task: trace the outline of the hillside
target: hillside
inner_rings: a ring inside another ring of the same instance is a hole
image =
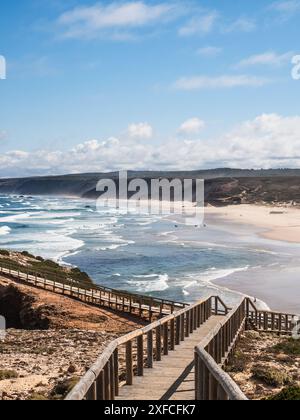
[[[217,205],[238,204],[242,203],[246,204],[261,203],[259,204],[288,203],[300,204],[300,170],[247,170],[218,169],[214,170],[187,172],[129,172],[129,181],[134,178],[144,178],[149,186],[152,178],[178,178],[183,179],[194,178],[205,179],[205,199],[207,204]],[[82,174],[46,177],[21,178],[17,179],[0,179],[0,194],[29,195],[45,195],[70,196],[91,199],[96,199],[100,195],[96,190],[96,184],[101,179],[115,179],[118,186],[118,173],[103,174]]]
[[[22,284],[16,281],[0,275],[0,313],[5,314],[8,328],[5,340],[0,341],[0,400],[25,400],[62,399],[83,374],[89,369],[106,346],[115,339],[127,333],[143,326],[143,322],[128,315],[122,315],[106,309],[94,307],[64,296]]]

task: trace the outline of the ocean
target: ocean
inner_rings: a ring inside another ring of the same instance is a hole
[[[113,288],[135,292],[179,301],[192,302],[212,294],[219,294],[229,304],[234,304],[242,294],[217,285],[218,280],[238,276],[249,282],[265,270],[277,272],[279,268],[294,263],[299,251],[285,245],[259,238],[247,227],[226,225],[210,216],[205,219],[205,225],[200,227],[178,224],[175,218],[149,215],[129,214],[113,208],[97,210],[94,201],[68,198],[0,196],[0,248],[29,252],[64,264],[77,266],[82,270],[87,272],[96,283]],[[260,306],[266,306],[262,301]]]

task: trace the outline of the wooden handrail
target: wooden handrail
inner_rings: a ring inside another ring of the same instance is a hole
[[[197,391],[196,400],[248,400],[239,387],[227,373],[222,369],[219,366],[209,354],[201,348],[197,347],[195,350],[195,368],[198,373],[198,378],[196,372],[196,378]],[[204,385],[207,380],[209,385],[205,389]],[[208,370],[208,375],[205,371],[206,367]]]
[[[294,326],[294,320],[296,315],[291,314],[268,311],[258,310],[250,298],[246,298],[246,302],[248,322],[250,323],[260,331],[267,332],[271,332],[283,334],[292,334]],[[250,306],[252,309],[251,311]]]
[[[116,340],[108,346],[88,372],[68,395],[66,400],[81,400],[85,399],[98,400],[103,398],[113,400],[118,396],[118,391],[120,384],[120,361],[119,357],[121,348],[125,346],[125,358],[126,362],[125,379],[127,385],[132,385],[134,380],[134,355],[133,347],[136,342],[136,353],[137,375],[142,377],[144,366],[152,369],[154,356],[156,361],[160,361],[162,353],[166,355],[178,345],[187,337],[209,319],[212,313],[212,301],[215,297],[209,297],[208,299],[199,302],[166,317]],[[107,386],[107,381],[113,382],[113,389],[106,396],[104,390]],[[105,377],[105,371],[111,371],[111,378]],[[146,343],[146,349],[143,348]]]
[[[92,287],[75,284],[77,283],[71,279],[66,280],[62,279],[51,280],[38,273],[28,269],[27,272],[22,272],[14,266],[12,269],[8,263],[6,267],[0,266],[0,273],[8,275],[31,285],[45,289],[49,289],[53,292],[59,293],[82,301],[85,303],[96,305],[102,307],[107,307],[121,312],[125,312],[143,317],[146,312],[149,321],[152,322],[153,316],[165,316],[188,306],[188,304],[149,296],[133,294],[133,293],[112,289],[102,286],[94,286]],[[23,270],[26,271],[26,266]]]
[[[119,389],[122,377],[127,385],[133,385],[135,375],[143,376],[145,367],[152,369],[154,359],[160,362],[162,354],[166,355],[206,321],[214,314],[223,316],[224,310],[228,313],[195,349],[195,380],[196,400],[247,400],[246,397],[230,377],[223,369],[230,359],[241,335],[247,327],[250,306],[249,300],[244,298],[231,310],[215,295],[207,299],[190,306],[116,340],[108,346],[104,352],[66,398],[66,400],[114,400],[119,394]],[[122,366],[120,355],[123,347],[125,350],[124,358],[126,367]]]
[[[247,316],[246,311],[246,299],[241,299],[240,303],[232,310],[228,314],[219,324],[216,328],[209,333],[195,349],[195,396],[196,400],[248,400],[242,392],[226,372],[222,369],[231,356],[233,352],[238,339],[246,327],[246,320]]]

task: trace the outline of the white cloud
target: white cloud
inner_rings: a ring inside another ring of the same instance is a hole
[[[0,154],[0,176],[18,176],[34,174],[46,174],[108,171],[124,169],[189,170],[204,168],[229,167],[258,168],[285,167],[300,168],[300,115],[286,117],[275,114],[263,114],[254,119],[240,124],[220,137],[189,141],[171,139],[166,143],[159,145],[126,138],[122,139],[111,138],[104,141],[94,140],[88,141],[64,152],[40,150],[34,152],[12,151]]]
[[[252,19],[247,18],[243,17],[241,17],[236,20],[224,28],[224,32],[226,33],[237,32],[251,32],[255,30],[256,28],[256,22]]]
[[[271,81],[264,78],[254,76],[242,75],[224,75],[222,76],[212,77],[206,76],[184,77],[176,81],[174,85],[174,89],[188,91],[206,89],[219,89],[241,87],[260,87],[265,85]]]
[[[185,135],[195,135],[200,133],[201,131],[205,126],[205,122],[202,120],[196,117],[194,118],[189,119],[182,124],[179,129],[179,133]]]
[[[153,135],[153,130],[152,126],[145,122],[142,123],[134,124],[129,125],[128,130],[129,137],[139,139],[151,139]]]
[[[206,46],[208,47],[203,47],[198,49],[197,52],[198,55],[205,57],[214,57],[221,53],[222,52],[222,48],[218,47],[210,46]]]
[[[90,6],[77,7],[62,14],[59,18],[57,22],[64,30],[63,36],[67,38],[88,38],[100,36],[107,36],[116,39],[125,39],[133,36],[130,30],[157,23],[166,22],[176,17],[180,9],[171,3],[163,3],[152,5],[142,1],[132,1],[119,3],[115,1],[108,4],[101,3]]]
[[[269,51],[271,52],[266,52],[261,54],[255,55],[253,55],[243,60],[238,63],[237,67],[241,68],[243,67],[247,67],[259,65],[278,66],[280,66],[286,63],[289,63],[293,55],[293,52],[283,53],[285,54],[279,54],[275,52]]]
[[[202,34],[206,34],[212,31],[213,28],[218,18],[218,13],[214,11],[208,13],[201,16],[195,17],[191,19],[183,26],[179,29],[179,35],[184,37],[189,36]]]
[[[271,4],[270,8],[278,12],[283,13],[292,14],[297,12],[300,11],[300,1],[298,0],[287,0],[283,1],[278,1]]]

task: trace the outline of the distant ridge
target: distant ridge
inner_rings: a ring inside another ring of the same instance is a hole
[[[246,170],[241,169],[220,168],[220,169],[189,171],[128,171],[129,180],[133,178],[144,178],[149,184],[153,178],[198,178],[205,179],[205,190],[206,202],[215,205],[250,203],[265,203],[270,204],[287,203],[300,204],[300,169]],[[71,196],[94,199],[100,196],[95,187],[98,181],[106,178],[118,180],[118,172],[98,173],[72,174],[66,175],[0,179],[0,194],[31,195],[42,195]]]

